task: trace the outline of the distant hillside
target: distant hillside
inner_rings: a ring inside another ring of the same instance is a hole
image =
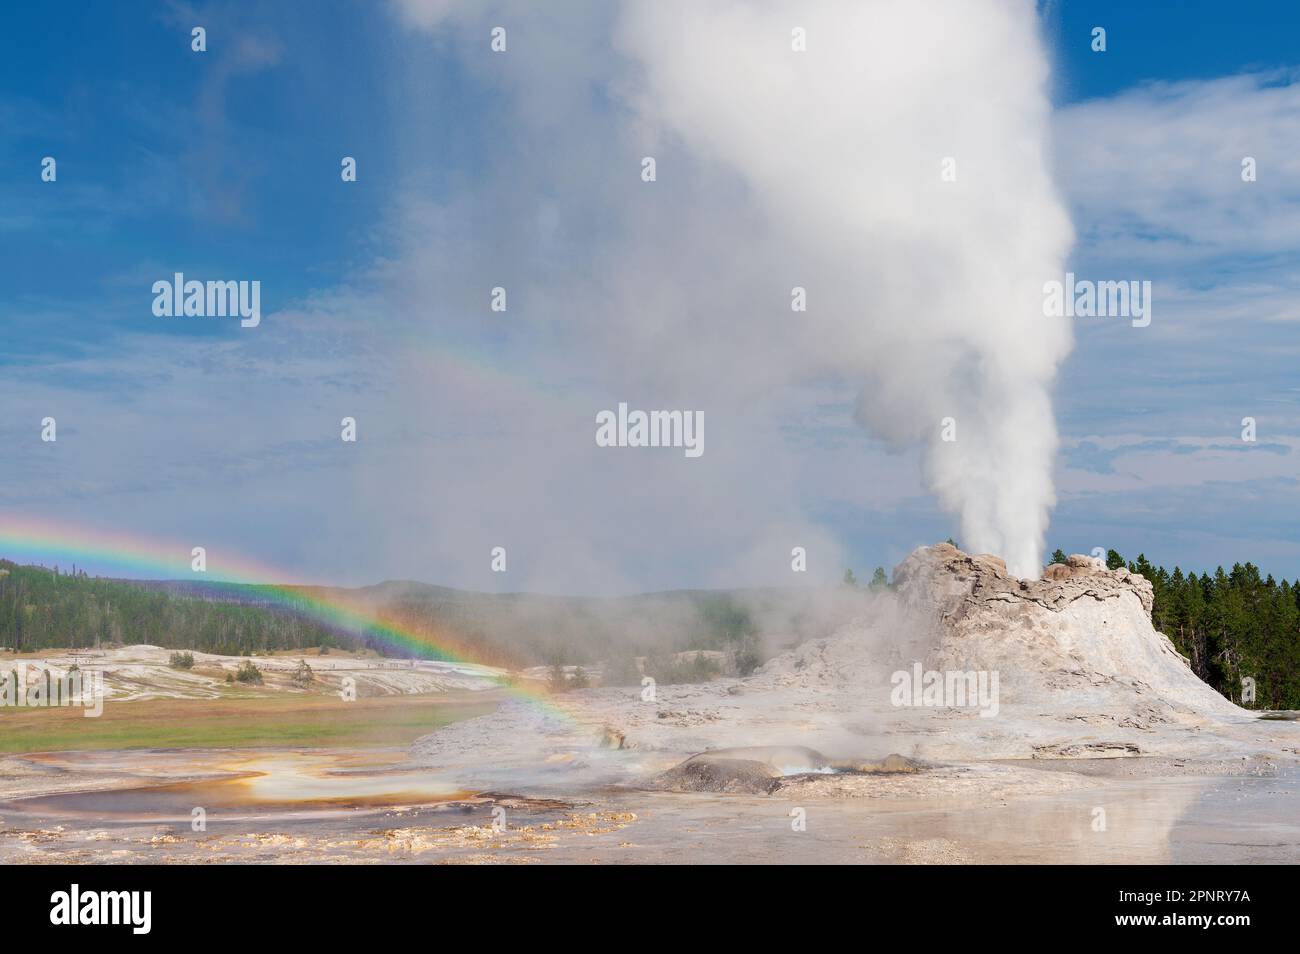
[[[342,634],[306,617],[272,609],[266,594],[257,595],[255,586],[230,592],[229,598],[220,598],[212,588],[204,594],[186,592],[187,584],[151,584],[67,574],[36,566],[22,566],[0,559],[0,645],[19,651],[33,651],[47,648],[136,643],[234,654],[319,645],[357,645]]]
[[[421,635],[428,644],[456,657],[513,668],[556,664],[579,665],[694,649],[723,650],[737,669],[752,669],[769,651],[811,635],[821,635],[862,608],[863,594],[852,590],[675,591],[610,599],[479,593],[398,580],[360,588],[296,588],[288,592],[345,606],[369,618]],[[138,581],[88,577],[0,560],[0,646],[27,651],[58,647],[141,643],[230,654],[300,649],[318,645],[353,649],[370,648],[390,656],[415,653],[383,639],[374,629],[344,629],[329,625],[307,608],[294,608],[282,588],[181,581]],[[435,648],[419,655],[439,656]]]

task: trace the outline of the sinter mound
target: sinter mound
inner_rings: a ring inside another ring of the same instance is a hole
[[[771,794],[780,787],[782,779],[793,776],[840,773],[873,775],[912,774],[923,770],[923,764],[894,753],[879,761],[846,760],[832,761],[816,750],[803,746],[757,746],[713,750],[695,755],[654,779],[650,787],[674,791],[757,794]]]
[[[1111,571],[1084,556],[1048,568],[1042,580],[1017,579],[994,557],[969,555],[948,544],[916,549],[895,571],[893,589],[876,593],[864,615],[821,639],[809,640],[773,658],[751,677],[690,685],[659,685],[653,699],[643,701],[639,687],[579,690],[563,696],[564,718],[541,718],[523,705],[509,705],[490,715],[452,725],[417,742],[415,756],[437,765],[490,764],[513,779],[523,767],[529,780],[542,776],[570,785],[586,780],[648,782],[694,755],[731,747],[813,746],[832,760],[875,759],[892,752],[928,762],[1129,756],[1217,757],[1296,749],[1295,723],[1267,722],[1228,701],[1198,679],[1167,638],[1151,626],[1151,584],[1126,570]],[[996,706],[898,702],[896,680],[918,671],[978,673],[997,677]],[[762,789],[775,769],[748,766],[740,773],[748,790]],[[726,784],[726,774],[697,764],[694,785]]]
[[[1000,558],[968,555],[948,544],[916,550],[896,571],[895,579],[903,605],[937,637],[936,668],[995,669],[1002,671],[1004,701],[1067,700],[1075,689],[1089,698],[1110,694],[1118,702],[1144,704],[1154,699],[1171,708],[1238,717],[1248,715],[1199,679],[1168,638],[1151,626],[1152,586],[1145,578],[1122,568],[1111,570],[1090,557],[1078,555],[1048,567],[1041,581],[1009,576]]]

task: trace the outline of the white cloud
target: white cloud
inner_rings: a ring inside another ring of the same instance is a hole
[[[1067,190],[1084,242],[1093,255],[1110,262],[1136,261],[1183,270],[1220,256],[1265,256],[1300,253],[1300,150],[1300,76],[1286,72],[1234,76],[1205,81],[1150,84],[1107,99],[1087,101],[1061,110],[1054,121],[1059,179]],[[1257,182],[1242,181],[1242,159],[1253,156],[1257,164]]]
[[[60,416],[58,461],[22,426],[0,436],[24,452],[7,460],[0,506],[162,535],[196,536],[333,582],[409,577],[482,588],[602,592],[680,585],[790,583],[789,547],[808,546],[812,578],[836,580],[846,561],[846,530],[823,524],[827,511],[854,513],[867,534],[916,503],[924,472],[951,509],[969,511],[962,544],[1002,550],[997,524],[1011,521],[1017,539],[1039,532],[1053,489],[1045,473],[1055,441],[1047,390],[1070,345],[1070,328],[1044,325],[1038,306],[1042,275],[1058,271],[1070,234],[1047,169],[1046,65],[1033,37],[1030,4],[789,4],[469,5],[401,0],[396,14],[430,43],[429,54],[401,64],[391,93],[407,137],[385,258],[232,340],[121,337],[116,354],[34,363],[0,381],[0,397],[21,421]],[[1143,90],[1069,108],[1053,121],[1060,179],[1084,225],[1079,259],[1166,270],[1151,335],[1083,356],[1091,387],[1136,406],[1155,374],[1182,375],[1137,346],[1176,324],[1222,376],[1243,374],[1210,321],[1294,318],[1294,203],[1296,90],[1249,77]],[[1129,433],[1075,438],[1112,452],[1113,474],[1059,467],[1066,502],[1284,478],[1299,443],[1290,455],[1216,450],[1230,438],[1169,438],[1197,448],[1181,455]],[[478,86],[483,165],[462,174],[446,202],[426,187],[450,118],[421,111],[421,91],[444,75],[451,55]],[[622,401],[705,412],[706,455],[602,450],[594,445],[594,413]],[[1224,266],[1210,292],[1191,287],[1189,264],[1264,254],[1247,277]],[[946,414],[959,418],[955,460],[920,447]],[[1151,433],[1196,434],[1153,412],[1136,419]],[[891,454],[852,423],[855,391],[861,420],[906,451]],[[360,443],[343,448],[336,427],[343,413],[359,417]],[[510,53],[489,53],[487,26],[509,26]],[[1240,183],[1238,152],[1259,158],[1260,182]],[[488,312],[488,289],[508,286],[509,313]],[[511,573],[491,574],[488,550],[506,545]],[[789,24],[808,29],[809,53],[789,52]],[[789,288],[809,288],[809,313],[790,313]],[[639,160],[659,157],[659,182],[641,183]],[[958,182],[940,183],[938,159],[958,158]],[[1164,386],[1170,401],[1203,383]],[[1226,422],[1261,405],[1218,411]]]
[[[1058,482],[1063,499],[1083,494],[1140,491],[1164,493],[1176,488],[1192,488],[1218,483],[1239,483],[1295,477],[1300,456],[1300,437],[1270,434],[1266,429],[1254,443],[1241,440],[1240,431],[1215,437],[1185,436],[1153,441],[1149,435],[1094,435],[1071,439],[1068,444],[1074,447],[1089,444],[1106,452],[1108,472],[1077,468],[1065,468]]]

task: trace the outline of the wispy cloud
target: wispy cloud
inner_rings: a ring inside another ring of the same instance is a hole
[[[1188,287],[1212,286],[1224,277],[1206,268],[1247,259],[1257,266],[1234,278],[1243,285],[1258,280],[1258,268],[1285,256],[1291,264],[1300,249],[1300,154],[1294,146],[1300,138],[1300,72],[1275,72],[1169,84],[1154,83],[1105,99],[1084,102],[1059,111],[1055,122],[1059,180],[1067,192],[1080,233],[1081,246],[1093,260],[1104,263],[1138,262],[1181,274]],[[1242,181],[1243,159],[1255,160],[1256,182]]]

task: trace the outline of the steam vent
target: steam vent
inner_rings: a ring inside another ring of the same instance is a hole
[[[964,760],[1224,755],[1252,747],[1266,723],[1228,701],[1197,679],[1168,638],[1151,626],[1152,587],[1143,577],[1075,555],[1034,581],[1009,575],[1002,560],[940,545],[918,548],[895,569],[893,587],[873,595],[858,618],[776,656],[750,677],[721,679],[700,685],[659,685],[653,702],[643,701],[635,688],[585,690],[565,718],[517,705],[449,727],[416,743],[421,757],[435,764],[493,762],[485,781],[520,783],[510,766],[527,773],[527,781],[545,789],[551,769],[536,771],[536,746],[544,745],[556,778],[585,773],[590,782],[651,784],[673,769],[715,791],[780,791],[772,779],[789,774],[769,758],[742,758],[735,749],[799,746],[814,752],[796,774],[828,786],[849,784],[845,765],[881,765],[889,756],[909,760],[908,769]],[[928,673],[955,675],[972,689],[971,696],[932,706],[920,691],[899,693],[899,682]],[[734,785],[717,766],[725,762],[763,762],[739,766]],[[725,758],[685,761],[717,750],[734,750]]]

